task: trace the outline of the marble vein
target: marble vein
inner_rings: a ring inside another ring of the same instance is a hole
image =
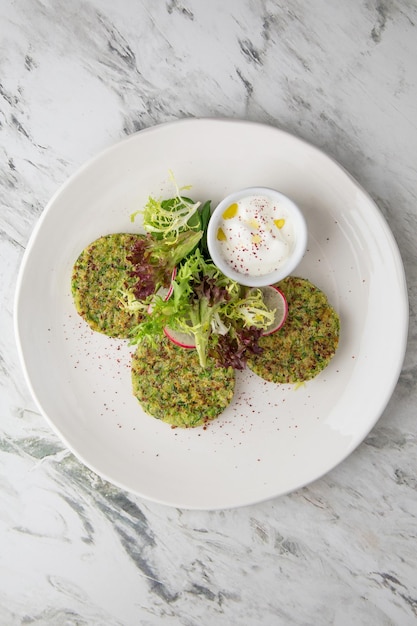
[[[25,0],[0,4],[0,290],[0,624],[11,626],[26,624],[80,626],[186,626],[232,624],[251,626],[346,626],[411,626],[417,623],[417,484],[416,480],[417,318],[417,259],[415,237],[417,222],[417,143],[416,104],[417,6],[409,0],[340,3],[258,0],[237,3],[167,0],[163,2],[94,0]],[[215,116],[247,119],[272,124],[306,139],[337,159],[371,194],[395,235],[404,261],[410,300],[409,346],[399,382],[381,419],[359,448],[330,474],[289,496],[243,509],[206,512],[177,510],[141,500],[98,477],[71,454],[39,413],[23,377],[13,334],[13,306],[16,278],[28,239],[51,195],[87,160],[122,137],[155,124],[180,118]]]

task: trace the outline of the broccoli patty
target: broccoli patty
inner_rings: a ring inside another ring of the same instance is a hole
[[[133,393],[145,411],[154,417],[175,426],[187,428],[199,426],[219,416],[232,400],[235,382],[234,369],[217,367],[210,358],[206,368],[201,368],[196,350],[176,347],[168,338],[164,338],[154,346],[140,343],[132,359],[132,379]]]
[[[294,383],[303,382],[315,377],[327,366],[334,355],[338,345],[340,324],[338,315],[328,302],[326,295],[318,288],[306,279],[290,276],[276,285],[284,294],[288,303],[288,317],[282,328],[269,336],[260,337],[259,344],[263,349],[262,354],[249,356],[248,365],[254,372],[266,380],[278,383]]]
[[[71,284],[72,293],[77,312],[81,315],[93,330],[103,333],[111,337],[128,338],[130,329],[141,321],[142,317],[140,313],[128,311],[122,307],[120,300],[120,290],[126,290],[133,287],[138,279],[129,275],[133,267],[126,258],[130,253],[135,242],[144,235],[119,233],[100,237],[89,245],[82,251],[74,265]]]

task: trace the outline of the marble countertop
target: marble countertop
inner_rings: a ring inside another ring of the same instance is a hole
[[[21,0],[0,3],[0,197],[1,363],[0,478],[0,624],[81,625],[297,625],[405,625],[417,623],[417,437],[416,433],[417,377],[416,287],[417,177],[417,5],[411,0],[356,0],[344,3],[256,0],[229,3],[216,0],[114,1],[106,0]],[[186,511],[151,503],[109,484],[84,467],[63,445],[39,413],[23,378],[13,331],[13,302],[17,275],[25,247],[45,205],[60,185],[90,157],[131,133],[160,123],[188,117],[225,117],[265,122],[305,139],[338,160],[372,196],[394,233],[404,262],[410,298],[409,347],[397,387],[379,422],[356,451],[325,477],[294,493],[261,504],[224,511]]]

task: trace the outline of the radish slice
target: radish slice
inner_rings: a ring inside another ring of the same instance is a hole
[[[178,268],[174,267],[171,277],[171,282],[165,297],[165,300],[168,300],[171,296],[173,292],[173,283],[176,277],[177,273],[177,269]]]
[[[275,314],[273,322],[263,331],[263,335],[266,336],[270,335],[279,330],[285,322],[288,314],[288,303],[283,293],[274,285],[269,286],[259,287],[263,297],[264,302],[268,309],[273,310],[275,309]]]
[[[177,269],[175,266],[174,268],[171,275],[171,282],[169,287],[168,288],[162,287],[159,289],[156,295],[160,296],[162,298],[166,301],[170,298],[173,292],[173,282],[175,279],[177,273]],[[153,302],[152,300],[149,304],[147,312],[151,315],[153,307]]]
[[[171,328],[165,327],[164,330],[164,334],[176,345],[182,348],[189,349],[196,349],[195,339],[193,334],[170,329]],[[165,297],[165,300],[168,300],[171,296],[173,292],[173,283],[177,274],[177,268],[175,267],[172,273],[171,284],[169,288]]]
[[[196,346],[194,336],[192,333],[189,333],[173,330],[166,327],[164,329],[164,334],[175,344],[180,347],[188,349],[195,349]]]

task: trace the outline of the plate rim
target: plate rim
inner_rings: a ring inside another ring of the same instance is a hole
[[[210,510],[234,508],[254,504],[290,493],[316,481],[331,471],[346,459],[364,440],[383,414],[396,388],[403,366],[408,342],[409,308],[406,274],[399,247],[388,222],[371,196],[343,165],[324,151],[306,140],[273,125],[260,122],[239,119],[203,117],[199,118],[184,118],[166,122],[145,128],[112,143],[84,162],[59,186],[45,206],[30,235],[21,261],[17,278],[13,307],[13,316],[14,330],[20,362],[26,383],[41,414],[58,437],[80,462],[108,482],[122,489],[130,491],[143,498],[160,504],[194,510]],[[186,503],[178,504],[140,493],[108,475],[103,470],[98,469],[73,447],[44,409],[33,386],[26,362],[25,352],[20,331],[20,308],[25,270],[37,238],[46,217],[53,208],[58,198],[81,174],[114,150],[125,144],[136,140],[145,133],[159,132],[168,127],[197,124],[203,123],[217,124],[228,124],[260,127],[285,136],[294,141],[311,149],[328,159],[347,176],[354,185],[368,201],[383,228],[388,241],[398,275],[401,276],[401,283],[398,287],[402,294],[399,310],[401,310],[401,345],[399,351],[402,357],[398,359],[395,370],[391,375],[391,384],[384,394],[384,402],[380,403],[381,409],[368,423],[368,427],[365,434],[358,437],[335,464],[295,487],[278,493],[256,499],[245,500],[236,504],[216,506],[195,506]]]

